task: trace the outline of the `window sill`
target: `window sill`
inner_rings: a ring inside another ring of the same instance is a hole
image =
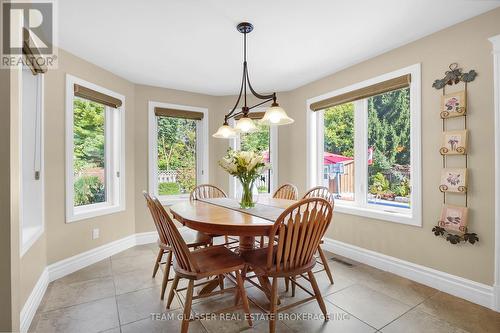
[[[337,200],[335,204],[334,212],[342,213],[359,216],[391,222],[421,227],[422,225],[421,220],[415,216],[412,216],[412,214],[407,214],[399,212],[392,212],[386,211],[379,209],[360,207],[343,203],[339,203]]]
[[[101,216],[117,213],[125,210],[125,206],[116,205],[114,206],[107,206],[95,208],[80,209],[76,214],[73,210],[73,214],[66,217],[66,223],[71,223],[82,220],[96,217]]]
[[[164,196],[158,197],[159,200],[163,206],[170,206],[177,203],[190,200],[189,199],[189,195],[173,195],[169,196]]]
[[[23,227],[22,232],[22,243],[20,255],[22,257],[40,237],[43,234],[44,230],[43,226],[37,226],[33,227]]]

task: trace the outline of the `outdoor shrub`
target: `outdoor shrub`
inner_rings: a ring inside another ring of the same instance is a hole
[[[82,176],[75,181],[74,186],[74,202],[75,206],[86,205],[105,201],[105,189],[104,185],[97,176]]]

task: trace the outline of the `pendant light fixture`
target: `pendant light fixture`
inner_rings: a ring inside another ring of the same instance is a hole
[[[276,93],[265,95],[257,93],[253,88],[249,79],[248,68],[246,56],[246,37],[253,29],[253,25],[247,22],[243,22],[237,25],[237,30],[244,35],[244,53],[243,72],[241,85],[238,97],[232,110],[224,116],[224,123],[213,136],[217,138],[236,138],[239,132],[245,133],[255,131],[257,128],[255,122],[248,116],[252,109],[272,101],[271,105],[266,111],[260,123],[268,125],[281,125],[290,124],[295,121],[287,115],[284,109],[280,107],[277,101]],[[247,104],[247,89],[249,89],[253,96],[263,101],[249,107]],[[234,128],[228,125],[228,119],[239,117]],[[243,96],[244,104],[239,112],[236,111]]]

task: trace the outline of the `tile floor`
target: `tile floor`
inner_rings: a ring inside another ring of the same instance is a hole
[[[417,332],[500,332],[500,314],[485,308],[389,273],[341,258],[353,266],[331,260],[330,264],[333,270],[335,284],[331,286],[324,272],[317,274],[318,283],[323,294],[331,320],[327,322],[302,318],[303,314],[321,314],[320,310],[315,300],[286,312],[290,314],[278,322],[277,332]],[[165,304],[159,298],[162,273],[158,274],[155,279],[151,278],[152,267],[157,249],[155,243],[132,248],[53,282],[49,286],[29,331],[42,333],[49,332],[121,332],[125,333],[146,332],[179,332],[180,322],[176,320],[152,320],[151,313],[158,313],[160,318],[181,313],[179,300],[175,300],[170,311],[166,313]],[[253,328],[249,328],[245,320],[198,320],[190,323],[190,332],[268,332],[268,326],[265,320],[255,320]],[[193,312],[202,313],[232,305],[232,294],[228,294],[199,300],[193,306]],[[259,290],[247,283],[248,293],[254,300],[264,302],[265,297]],[[282,305],[295,300],[280,286]],[[298,287],[295,299],[306,295]],[[259,308],[252,306],[252,313],[260,313]],[[327,253],[328,259],[334,255]]]

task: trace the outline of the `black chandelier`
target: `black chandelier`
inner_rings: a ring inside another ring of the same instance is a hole
[[[224,116],[224,123],[212,137],[221,138],[236,138],[239,132],[251,132],[257,129],[255,123],[249,115],[252,109],[272,101],[271,105],[266,111],[260,122],[267,125],[281,125],[290,124],[295,121],[287,115],[284,109],[280,107],[277,101],[276,93],[265,95],[257,93],[252,86],[249,79],[246,48],[246,40],[247,34],[253,30],[253,25],[247,22],[243,22],[237,25],[237,30],[244,35],[244,55],[242,80],[239,94],[235,104],[231,111]],[[247,87],[254,96],[263,101],[251,106],[247,106]],[[228,119],[239,117],[234,128],[228,125]],[[243,97],[244,104],[241,108],[241,111],[237,112],[238,106]]]

